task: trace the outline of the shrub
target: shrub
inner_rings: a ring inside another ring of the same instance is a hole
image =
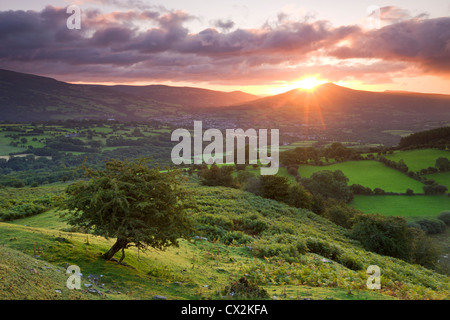
[[[287,178],[282,176],[274,175],[267,175],[263,176],[260,176],[261,190],[261,197],[272,199],[278,201],[287,202],[289,195],[288,188],[289,190],[289,182]]]
[[[373,193],[376,195],[384,195],[385,193],[385,191],[383,189],[379,188],[374,188]]]
[[[437,218],[442,221],[448,226],[450,226],[450,211],[444,211],[440,213]]]
[[[409,228],[404,218],[400,217],[387,217],[377,214],[364,214],[357,217],[351,231],[351,237],[361,242],[364,248],[377,253],[394,257],[409,261],[411,257],[411,245]]]
[[[441,233],[445,231],[446,225],[442,220],[438,219],[422,219],[415,221],[412,226],[418,227],[417,226],[427,234],[429,235],[433,234],[437,234]]]
[[[346,252],[344,253],[338,258],[338,262],[344,266],[352,270],[357,271],[361,270],[364,268],[364,264],[359,256]]]
[[[225,244],[229,245],[230,244],[246,244],[252,241],[254,239],[241,231],[228,231],[221,237],[221,241]]]
[[[330,259],[333,260],[337,261],[337,259],[342,253],[342,251],[340,247],[334,245],[321,240],[316,238],[308,238],[306,242],[309,251]]]
[[[426,236],[425,232],[419,229],[410,228],[412,239],[413,248],[412,249],[412,262],[423,266],[428,268],[432,268],[436,266],[438,260],[441,253],[440,247],[437,244],[432,238]]]
[[[448,189],[447,187],[443,185],[434,184],[432,185],[424,185],[423,188],[425,194],[428,195],[433,195],[444,194],[446,193]]]
[[[311,209],[312,208],[313,198],[311,194],[301,185],[297,183],[295,183],[288,188],[288,197],[287,202],[288,204],[297,208]]]
[[[369,187],[365,187],[359,184],[354,184],[350,186],[350,188],[353,194],[358,195],[372,195],[373,193],[373,192]]]
[[[272,235],[269,239],[265,238],[257,241],[253,243],[252,248],[252,253],[256,256],[260,258],[269,257],[277,257],[285,260],[289,262],[293,262],[297,261],[300,256],[308,252],[308,248],[305,239],[296,237],[298,236],[283,233],[278,235]]]
[[[268,227],[267,223],[262,220],[257,218],[257,216],[250,216],[252,217],[247,217],[236,219],[233,220],[233,229],[235,230],[239,230],[243,231],[248,234],[255,235],[257,235],[261,233],[268,228]]]
[[[259,299],[268,298],[269,296],[267,292],[264,288],[260,288],[257,284],[252,283],[243,277],[238,280],[225,287],[223,291],[223,294],[239,299]]]
[[[358,212],[354,209],[343,204],[337,204],[327,208],[325,211],[324,216],[328,219],[334,223],[347,229],[351,228],[353,224],[353,220]]]

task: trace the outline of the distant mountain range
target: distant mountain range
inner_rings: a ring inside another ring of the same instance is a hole
[[[174,87],[161,85],[133,86],[119,85],[115,86],[93,85],[70,84],[50,78],[0,69],[0,121],[24,121],[57,119],[100,118],[112,118],[124,120],[146,120],[155,116],[188,114],[197,108],[207,108],[232,105],[244,103],[259,98],[257,96],[238,91],[232,92],[225,92],[189,87]]]
[[[238,91],[232,92],[225,92],[189,87],[174,87],[161,85],[139,86],[118,85],[114,86],[70,84],[50,78],[4,70],[0,70],[0,121],[23,121],[79,119],[156,120],[181,125],[192,125],[192,120],[206,120],[210,126],[221,128],[243,127],[280,128],[286,133],[312,139],[323,137],[325,132],[328,140],[354,139],[361,137],[381,136],[390,130],[402,130],[417,131],[442,126],[450,125],[450,95],[420,93],[396,91],[375,92],[355,90],[329,83],[321,85],[312,90],[295,89],[284,93],[264,98]]]
[[[358,138],[360,134],[367,137],[373,133],[379,135],[382,131],[395,130],[404,130],[417,131],[442,126],[450,125],[450,95],[403,92],[375,92],[355,90],[328,83],[316,87],[314,90],[296,89],[277,95],[259,99],[215,111],[219,113],[216,117],[228,118],[239,115],[240,124],[247,123],[248,127],[257,127],[278,128],[293,132],[303,132],[306,136],[313,131],[315,136],[321,132],[328,132],[328,140],[335,139]]]

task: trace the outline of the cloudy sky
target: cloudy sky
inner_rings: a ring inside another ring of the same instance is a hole
[[[331,82],[357,89],[380,91],[389,90],[401,90],[450,94],[450,2],[446,0],[395,0],[391,1],[361,0],[240,0],[147,0],[29,0],[0,1],[0,68],[53,77],[59,80],[75,83],[130,84],[152,84],[159,83],[180,86],[194,86],[228,91],[239,90],[262,95],[280,93],[300,86],[313,77],[318,82]],[[73,12],[66,13],[68,5],[76,5],[81,11],[81,29],[69,29],[66,22]]]

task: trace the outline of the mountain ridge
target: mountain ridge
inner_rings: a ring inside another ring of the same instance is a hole
[[[57,80],[52,78],[0,69],[0,121],[26,121],[58,119],[101,118],[99,119],[114,118],[124,120],[146,120],[155,116],[162,116],[166,113],[171,114],[181,114],[188,113],[197,108],[208,108],[239,104],[258,98],[257,96],[238,91],[226,92],[190,87],[174,87],[163,85],[137,86],[116,85],[112,86],[89,84],[73,84]]]

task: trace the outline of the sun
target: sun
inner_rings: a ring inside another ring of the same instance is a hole
[[[301,89],[312,90],[317,86],[321,84],[326,83],[326,81],[324,80],[319,79],[315,77],[305,77],[300,80],[295,82],[295,85],[299,88]]]

